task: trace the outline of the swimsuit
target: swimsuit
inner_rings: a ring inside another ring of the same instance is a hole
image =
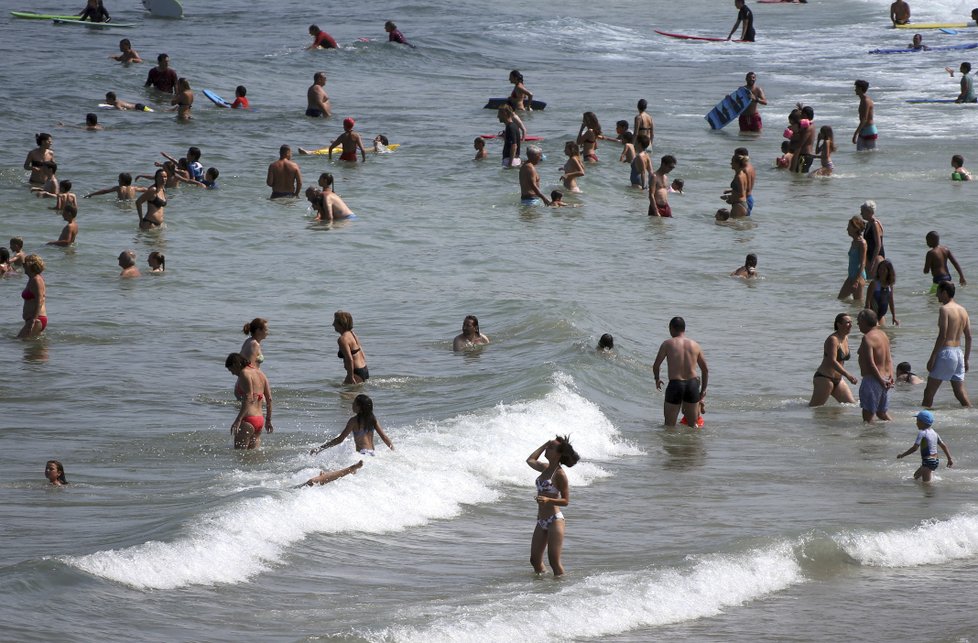
[[[746,199],[747,215],[750,216],[752,212],[754,205],[754,199],[752,195],[748,195]]]
[[[885,250],[882,241],[882,234],[879,229],[877,220],[873,219],[867,223],[867,227],[863,234],[863,236],[867,243],[867,260],[874,256],[876,247],[879,246],[878,257],[885,257]]]
[[[47,316],[43,315],[39,315],[37,318],[41,325],[41,331],[44,331],[47,325],[48,320]]]
[[[308,107],[305,112],[305,116],[318,118],[323,116],[323,112],[316,108]]]
[[[357,158],[356,151],[355,149],[348,153],[344,151],[340,156],[338,160],[345,161],[349,161],[356,162]]]
[[[876,282],[876,287],[873,292],[873,302],[875,305],[877,315],[881,319],[886,315],[889,310],[889,296],[891,292],[891,288],[882,286],[879,282]]]
[[[937,447],[943,443],[939,435],[932,428],[929,427],[919,430],[915,441],[915,445],[919,445],[921,449],[922,466],[934,471],[938,468],[939,463]]]
[[[231,104],[231,108],[235,109],[240,108],[245,109],[249,109],[250,107],[248,99],[245,97],[236,97],[235,101]]]
[[[836,376],[831,376],[823,374],[817,370],[812,378],[817,378],[819,377],[832,380],[834,385],[840,384],[842,378],[841,374]],[[841,345],[837,349],[837,353],[836,357],[837,361],[842,362],[848,361],[851,357],[851,353],[847,352],[843,353]]]
[[[749,115],[745,113],[741,114],[738,119],[739,123],[740,131],[745,132],[760,132],[762,129],[762,121],[760,113],[755,111],[754,113]]]
[[[561,492],[552,484],[552,478],[543,479],[542,476],[536,479],[535,483],[536,485],[537,495],[543,495],[549,497],[558,499],[562,497]],[[559,510],[546,519],[537,519],[537,525],[543,530],[548,530],[550,525],[558,520],[564,520],[563,513]]]
[[[682,402],[689,403],[696,403],[700,401],[700,382],[699,378],[693,378],[688,380],[678,380],[670,379],[665,392],[664,402],[668,404],[678,405]]]
[[[630,178],[631,185],[636,186],[641,186],[642,183],[641,178],[641,171],[642,165],[641,160],[637,158],[631,163]],[[636,159],[638,163],[636,166]]]
[[[875,124],[865,126],[860,132],[857,142],[857,151],[875,149],[878,136],[878,130]]]
[[[521,197],[521,205],[528,206],[532,206],[539,205],[542,201],[536,197]]]
[[[965,373],[964,360],[964,354],[962,348],[959,346],[950,347],[946,346],[940,350],[935,361],[934,368],[928,373],[929,377],[938,380],[945,381],[960,382],[964,380]]]
[[[270,198],[274,199],[280,198],[295,197],[294,193],[290,192],[283,192],[273,191]]]
[[[889,400],[889,391],[881,382],[871,375],[863,378],[859,388],[860,406],[863,410],[869,411],[875,413],[884,413],[888,410]]]
[[[167,206],[167,201],[162,199],[158,195],[155,198],[147,202],[157,208],[163,208]]]
[[[365,381],[369,379],[369,372],[366,366],[365,367],[355,368],[353,370],[354,375],[360,378]]]
[[[658,216],[663,217],[667,217],[672,218],[672,212],[669,203],[663,204],[656,204],[658,209]],[[649,213],[650,216],[657,216],[651,205],[650,204]]]
[[[35,295],[33,293],[29,288],[25,288],[22,292],[21,295],[24,300],[31,300],[35,299]]]
[[[591,151],[592,152],[588,152],[583,155],[585,160],[593,162],[598,162],[599,160],[595,152]]]
[[[246,416],[242,419],[242,423],[247,423],[254,428],[254,435],[257,436],[261,433],[264,427],[264,417],[259,415],[254,416]]]

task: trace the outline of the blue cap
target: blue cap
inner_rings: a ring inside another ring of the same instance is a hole
[[[930,426],[934,423],[935,419],[934,415],[931,411],[927,410],[920,410],[915,416],[916,419],[924,423],[925,425]]]

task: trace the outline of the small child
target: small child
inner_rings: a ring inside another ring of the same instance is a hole
[[[925,240],[929,249],[925,256],[925,263],[924,274],[931,273],[933,284],[930,293],[936,293],[938,284],[944,281],[953,282],[947,265],[949,261],[957,271],[960,285],[965,286],[966,282],[959,264],[950,249],[946,246],[940,245],[940,238],[937,231],[931,231],[926,234]]]
[[[202,185],[208,189],[218,189],[217,179],[219,176],[219,169],[210,166],[206,171],[202,180],[198,182],[201,186]]]
[[[932,473],[937,470],[939,463],[937,447],[940,446],[947,458],[947,468],[953,467],[953,460],[946,444],[932,428],[935,418],[933,413],[927,410],[923,410],[915,415],[918,432],[914,445],[896,457],[900,459],[915,452],[920,448],[922,461],[920,467],[914,472],[914,479],[924,482],[930,482],[932,478]]]
[[[120,173],[118,177],[118,185],[113,187],[97,190],[86,195],[82,198],[87,198],[112,193],[116,194],[118,200],[131,200],[135,198],[135,194],[146,190],[146,188],[132,186],[133,178],[130,173]]]
[[[20,237],[12,237],[9,243],[11,253],[10,262],[11,267],[23,266],[23,262],[27,255],[26,254],[23,249],[24,245],[24,240]]]
[[[886,313],[890,311],[893,324],[898,326],[899,322],[895,316],[895,307],[893,293],[896,278],[895,271],[891,261],[886,258],[878,263],[876,272],[867,289],[864,307],[872,310],[877,314],[880,326],[884,326]]]
[[[36,194],[40,197],[51,198],[56,198],[55,205],[49,209],[61,212],[65,206],[70,203],[77,207],[77,198],[75,194],[71,192],[72,184],[70,180],[61,180],[58,184],[58,191],[55,193],[49,193],[45,191],[41,191]]]
[[[715,216],[715,222],[718,224],[729,221],[730,217],[730,210],[727,208],[721,208],[716,211]]]
[[[632,133],[627,131],[620,136],[621,141],[623,144],[623,149],[619,159],[620,162],[625,163],[630,163],[636,158],[636,151],[634,143],[634,137]]]
[[[614,339],[612,335],[605,333],[600,338],[597,346],[597,350],[602,351],[608,351],[614,349]]]
[[[78,225],[76,219],[78,211],[75,204],[69,203],[64,206],[62,212],[62,216],[66,223],[60,235],[58,240],[48,242],[46,245],[65,247],[72,245],[76,239],[78,231]]]
[[[952,158],[951,163],[953,170],[951,177],[951,181],[968,181],[972,180],[972,176],[968,170],[964,168],[964,159],[962,155],[953,155]]]
[[[924,379],[911,372],[913,371],[910,362],[900,362],[896,368],[896,382],[901,382],[913,385],[917,385],[923,383]]]
[[[735,277],[739,277],[747,279],[756,277],[757,273],[756,269],[757,263],[757,257],[755,253],[746,254],[745,264],[732,272],[730,276]]]
[[[365,162],[365,152],[360,135],[353,130],[355,123],[354,118],[346,117],[343,122],[344,132],[331,143],[328,150],[328,157],[332,160],[332,153],[334,148],[341,146],[343,150],[338,160],[352,162],[357,162],[357,150],[360,150],[362,162]]]
[[[151,273],[161,273],[165,271],[165,258],[164,254],[158,251],[152,251],[148,257],[148,263]]]
[[[59,190],[59,183],[56,177],[57,164],[54,160],[38,163],[36,166],[40,173],[43,183],[41,187],[32,187],[31,190],[38,197],[45,197],[56,198]]]
[[[782,156],[778,157],[775,162],[775,166],[779,169],[787,169],[790,167],[793,155],[790,151],[790,145],[788,141],[783,141],[781,144],[781,148]]]
[[[110,58],[122,63],[141,63],[143,61],[137,52],[133,49],[129,39],[122,39],[119,44],[120,55],[111,55]]]
[[[814,176],[831,176],[834,165],[831,159],[831,153],[836,151],[836,145],[834,142],[834,136],[832,128],[826,125],[821,127],[818,136],[816,144],[815,152],[820,158],[820,168],[811,173]]]
[[[473,160],[483,160],[488,158],[488,152],[486,148],[486,144],[485,140],[481,136],[475,138],[473,143],[474,149],[477,151]]]
[[[669,188],[669,191],[683,195],[684,193],[684,179],[674,179]]]
[[[251,108],[248,100],[246,97],[247,91],[246,86],[240,85],[235,88],[235,100],[229,107],[233,109],[243,109],[247,110]]]
[[[389,138],[382,134],[378,134],[373,140],[374,152],[380,154],[386,154],[392,151],[389,147]]]
[[[572,192],[581,192],[576,180],[585,174],[579,145],[573,141],[566,141],[564,152],[568,159],[561,169],[561,181],[565,188]]]
[[[697,418],[696,425],[697,428],[701,428],[704,426],[705,422],[703,415],[706,413],[705,401],[700,400],[699,405],[699,414]],[[684,414],[680,421],[680,424],[688,426],[689,424],[687,417]]]
[[[551,199],[550,207],[566,207],[569,205],[562,201],[563,193],[558,190],[553,190],[550,195]]]

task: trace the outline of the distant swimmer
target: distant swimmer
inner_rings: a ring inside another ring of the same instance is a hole
[[[9,263],[12,269],[16,269],[18,266],[22,267],[27,256],[23,249],[24,247],[24,240],[20,237],[12,237],[9,242],[10,252],[12,253],[9,260]]]
[[[545,205],[549,205],[550,201],[541,191],[539,186],[540,178],[536,167],[542,158],[542,150],[533,144],[527,148],[527,161],[520,167],[519,174],[519,178],[521,194],[521,205],[536,205],[541,202]]]
[[[87,0],[86,6],[78,15],[78,19],[84,21],[89,21],[99,23],[106,23],[110,22],[111,18],[106,8],[104,7],[103,0]]]
[[[742,30],[740,40],[751,42],[755,41],[755,31],[753,23],[753,14],[749,7],[747,7],[745,0],[735,0],[734,5],[738,10],[738,14],[736,22],[726,40],[730,40],[737,28],[742,25]]]
[[[137,52],[133,49],[129,39],[121,39],[119,45],[120,54],[110,56],[110,58],[122,63],[142,63],[143,61]]]
[[[338,347],[337,357],[343,361],[346,372],[345,384],[360,384],[369,379],[369,372],[363,349],[359,339],[353,329],[353,319],[351,313],[344,311],[336,311],[334,315],[333,328],[340,335],[337,339]]]
[[[375,432],[391,450],[395,450],[393,444],[374,415],[372,399],[365,394],[358,394],[353,402],[352,407],[355,416],[349,420],[341,433],[333,439],[310,451],[310,455],[314,455],[324,450],[341,444],[352,434],[354,441],[354,449],[358,454],[375,456],[374,436]]]
[[[840,313],[834,319],[834,332],[828,336],[823,344],[823,359],[813,375],[813,391],[808,407],[816,407],[824,405],[830,396],[834,398],[840,403],[854,403],[854,396],[843,378],[856,385],[858,379],[847,371],[845,364],[851,357],[848,339],[853,326],[851,317],[845,313]]]
[[[45,182],[44,171],[41,164],[55,160],[54,152],[52,148],[53,144],[53,140],[51,134],[42,132],[35,135],[36,148],[30,151],[25,160],[23,167],[31,172],[29,179],[29,183],[33,185],[40,185]]]
[[[675,426],[681,409],[692,427],[696,425],[700,411],[699,402],[705,399],[708,383],[709,371],[700,345],[685,335],[686,325],[683,318],[678,316],[671,319],[669,323],[670,338],[661,344],[653,365],[653,372],[657,390],[661,390],[664,382],[660,377],[660,371],[663,361],[667,361],[669,382],[666,388],[663,405],[665,425],[671,427]],[[702,379],[695,374],[698,366]]]
[[[911,11],[909,4],[904,0],[897,0],[890,5],[890,18],[894,28],[898,25],[904,25],[910,23]]]
[[[295,488],[310,487],[317,485],[323,485],[334,481],[345,476],[355,474],[363,465],[363,459],[355,464],[340,470],[328,471],[321,471],[318,475],[311,478],[306,482]]]
[[[675,169],[677,162],[673,155],[664,155],[660,161],[660,165],[651,176],[648,189],[649,201],[648,216],[667,217],[672,217],[672,211],[668,199],[669,182],[668,173]]]
[[[739,127],[741,132],[762,132],[762,119],[758,109],[758,105],[767,105],[767,100],[762,88],[756,84],[756,73],[752,71],[746,74],[744,87],[751,93],[752,98],[747,108],[739,115]]]
[[[24,324],[16,337],[24,339],[32,338],[41,334],[47,326],[48,320],[46,313],[46,285],[42,275],[45,265],[41,257],[34,253],[25,257],[22,263],[25,273],[28,277],[28,284],[20,294],[23,300],[22,317]],[[10,247],[14,249],[13,239]]]
[[[125,111],[129,110],[142,111],[146,111],[146,106],[141,103],[132,103],[118,99],[116,94],[110,90],[105,96],[105,103],[111,106],[115,109]]]
[[[132,249],[121,252],[118,258],[118,264],[122,270],[121,271],[119,276],[123,278],[130,278],[139,277],[140,273],[136,264],[136,253]]]
[[[733,158],[739,155],[746,157],[746,163],[744,167],[744,172],[746,176],[746,203],[747,215],[751,217],[755,203],[753,193],[756,182],[756,170],[751,161],[748,149],[744,147],[739,147],[734,150]],[[675,191],[682,194],[682,182],[677,179],[680,184],[678,189],[673,186]]]
[[[969,181],[973,178],[971,174],[964,166],[965,161],[963,155],[953,155],[951,161],[952,169],[951,180],[956,181]]]
[[[169,57],[166,53],[162,53],[157,56],[158,65],[149,70],[144,86],[147,87],[152,87],[159,91],[166,93],[175,93],[178,79],[177,73],[173,69],[169,68]]]
[[[856,302],[863,302],[863,290],[867,277],[867,243],[862,235],[867,223],[859,216],[852,216],[847,225],[847,232],[852,240],[848,253],[848,268],[847,277],[838,294],[838,299],[843,300],[851,299]]]
[[[476,151],[475,156],[473,160],[483,160],[488,158],[488,152],[486,148],[486,142],[484,138],[480,136],[474,139],[473,146]]]
[[[45,476],[49,483],[55,486],[65,486],[69,484],[66,478],[64,466],[58,460],[50,460],[46,462],[45,472]]]
[[[929,231],[924,239],[929,249],[925,256],[924,274],[931,274],[933,283],[932,292],[936,292],[937,285],[943,282],[952,282],[953,280],[948,268],[949,261],[958,273],[959,284],[964,287],[967,283],[960,266],[949,247],[940,244],[940,237],[937,231]]]
[[[529,466],[540,474],[535,481],[538,510],[536,523],[532,537],[530,561],[535,573],[540,574],[546,573],[542,558],[546,550],[551,568],[555,577],[563,576],[564,572],[561,558],[565,527],[565,519],[561,509],[568,506],[570,502],[569,483],[563,466],[572,467],[581,459],[570,443],[569,436],[559,436],[545,443],[530,454],[526,461]],[[546,459],[546,463],[540,461],[541,455]]]
[[[416,46],[407,41],[405,37],[394,22],[390,21],[386,21],[384,27],[385,30],[388,34],[388,42],[393,42],[406,45],[412,48],[416,48]]]
[[[896,368],[896,377],[895,379],[897,383],[904,383],[912,385],[918,385],[924,382],[925,380],[912,372],[912,366],[910,362],[900,362]]]
[[[481,333],[478,318],[474,315],[468,315],[463,319],[462,332],[453,339],[453,351],[461,351],[480,346],[486,345],[490,343],[489,337]]]
[[[233,109],[243,109],[247,110],[250,109],[250,104],[247,95],[247,88],[242,85],[238,85],[235,90],[235,99],[229,107]]]
[[[929,47],[923,44],[922,34],[917,33],[912,38],[912,42],[908,45],[908,49],[915,50],[925,51],[929,50]]]
[[[338,49],[338,44],[328,33],[320,29],[317,25],[314,24],[309,26],[308,31],[309,35],[313,37],[313,42],[305,50],[316,49]]]
[[[331,116],[331,106],[329,98],[324,89],[326,81],[326,73],[321,71],[314,74],[314,81],[307,91],[307,108],[305,114],[306,116],[315,118]]]
[[[237,379],[235,386],[235,396],[240,402],[240,409],[231,427],[235,449],[253,449],[260,446],[260,436],[264,429],[269,433],[273,432],[272,419],[272,396],[268,379],[263,372],[250,366],[248,359],[239,353],[230,353],[226,360],[226,367]],[[266,410],[265,417],[262,416],[262,406],[263,402]]]
[[[100,131],[104,130],[104,127],[98,123],[98,118],[96,113],[86,113],[85,125],[79,125],[67,124],[61,121],[57,123],[58,127],[69,127],[81,129],[88,131]]]
[[[332,153],[334,148],[341,147],[342,151],[338,160],[356,163],[357,159],[357,149],[360,152],[361,162],[365,162],[366,159],[364,146],[360,134],[354,131],[355,119],[348,117],[343,120],[344,132],[337,137],[330,145],[328,151],[328,157],[332,160]]]
[[[856,80],[854,84],[855,92],[860,99],[859,108],[859,123],[852,137],[852,142],[857,145],[857,151],[876,150],[878,131],[874,121],[874,103],[868,94],[869,84],[866,80]]]
[[[267,338],[269,328],[267,319],[257,317],[243,325],[242,332],[248,336],[244,342],[240,350],[240,354],[247,358],[250,366],[260,369],[265,359],[262,350],[261,341]]]
[[[516,70],[512,70],[509,75],[509,81],[515,86],[506,102],[516,111],[531,111],[531,102],[534,95],[524,86],[524,78],[520,71]]]
[[[135,202],[140,230],[149,230],[162,227],[167,203],[165,189],[167,174],[166,170],[160,169],[154,174],[154,184],[141,193]],[[144,203],[146,207],[146,215],[143,214],[143,207]]]
[[[10,273],[14,272],[13,267],[10,263],[10,251],[5,247],[0,247],[0,279]]]
[[[166,262],[165,255],[158,251],[153,251],[148,254],[147,263],[150,268],[150,273],[161,273],[165,272],[166,266]]]
[[[959,95],[954,101],[958,103],[973,103],[978,102],[975,91],[974,82],[974,77],[970,76],[971,64],[967,62],[961,62],[959,69],[961,74]],[[945,67],[945,72],[946,70],[953,79],[954,71],[951,67]]]
[[[58,239],[53,241],[49,241],[46,245],[65,247],[72,245],[75,241],[78,233],[78,224],[76,220],[78,212],[76,205],[69,203],[64,206],[62,212],[62,216],[66,223]]]
[[[943,450],[947,458],[947,468],[953,467],[953,460],[947,445],[932,427],[935,420],[934,414],[928,410],[922,410],[915,415],[918,433],[914,443],[909,449],[897,455],[898,460],[908,456],[920,449],[921,453],[921,464],[914,474],[914,480],[920,480],[926,483],[931,481],[933,473],[939,468],[938,446]]]
[[[633,129],[633,134],[637,141],[642,135],[646,136],[648,141],[644,150],[650,152],[654,141],[654,123],[651,114],[646,111],[648,106],[647,100],[643,98],[638,101],[637,108],[638,112],[634,118]],[[637,151],[640,151],[637,146]]]
[[[954,395],[961,405],[965,407],[971,406],[964,382],[965,374],[970,370],[969,363],[972,340],[969,315],[965,308],[954,300],[956,286],[948,280],[938,284],[936,296],[941,305],[938,322],[938,334],[931,354],[927,364],[928,376],[922,405],[929,408],[933,406],[934,396],[944,381],[950,381]],[[961,345],[962,335],[965,343],[963,351]]]
[[[614,337],[610,334],[606,333],[601,335],[598,342],[597,347],[597,351],[609,351],[614,349]]]
[[[298,197],[302,186],[302,180],[300,168],[292,159],[292,154],[290,146],[282,145],[279,150],[280,158],[269,165],[265,184],[272,189],[271,199],[291,197]]]
[[[886,421],[891,419],[888,413],[890,389],[894,386],[893,365],[889,337],[879,328],[876,313],[868,309],[864,309],[857,315],[857,324],[863,335],[858,351],[858,361],[862,379],[859,389],[859,400],[864,423],[873,423],[874,417]]]
[[[756,278],[758,274],[756,269],[757,265],[757,257],[755,253],[751,253],[746,256],[744,265],[740,266],[731,273],[730,276],[747,279]]]

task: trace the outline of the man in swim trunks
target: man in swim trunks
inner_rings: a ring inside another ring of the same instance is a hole
[[[932,292],[936,293],[937,285],[943,282],[953,282],[947,266],[949,260],[958,273],[960,285],[965,286],[966,282],[959,264],[948,247],[940,245],[940,238],[937,231],[929,231],[926,236],[926,242],[929,248],[925,258],[924,274],[931,273],[933,283]]]
[[[893,26],[908,24],[910,22],[911,12],[909,5],[905,0],[897,0],[890,5],[890,18]]]
[[[753,71],[746,74],[745,88],[753,94],[751,101],[747,108],[739,117],[739,126],[741,132],[761,132],[762,128],[762,120],[757,107],[758,104],[767,105],[766,97],[761,87],[756,85],[756,75]]]
[[[157,58],[158,62],[157,66],[149,70],[147,78],[144,87],[153,87],[157,90],[166,93],[174,93],[178,78],[177,74],[174,70],[169,68],[169,56],[165,53],[160,53]]]
[[[652,174],[649,187],[649,203],[648,216],[672,217],[672,212],[668,200],[668,191],[670,183],[667,174],[676,167],[677,161],[672,155],[664,155],[661,160],[659,168]]]
[[[922,405],[926,407],[932,407],[935,394],[943,381],[950,380],[953,393],[962,406],[967,407],[971,406],[964,383],[964,377],[969,368],[971,342],[970,320],[967,312],[961,305],[954,301],[955,287],[949,280],[937,285],[937,297],[941,305],[938,323],[939,331],[930,357],[927,364],[928,375]],[[963,334],[965,345],[963,352],[960,343]]]
[[[302,179],[299,167],[295,162],[291,160],[292,156],[291,148],[287,145],[281,145],[279,159],[269,165],[267,174],[266,185],[272,188],[271,198],[298,197],[302,186]]]
[[[878,317],[871,309],[863,309],[857,317],[857,324],[863,336],[858,352],[858,359],[862,380],[859,389],[859,395],[863,421],[871,424],[875,417],[887,421],[891,419],[888,413],[889,393],[894,384],[893,365],[889,338],[878,326]]]
[[[327,33],[314,24],[308,28],[308,32],[313,38],[313,43],[305,49],[338,49],[338,46],[335,40]]]
[[[307,89],[307,108],[305,114],[306,116],[315,118],[331,116],[331,106],[329,98],[324,89],[326,81],[326,73],[321,71],[314,74],[314,83]]]
[[[519,176],[521,195],[521,205],[536,205],[541,201],[546,205],[550,205],[550,201],[541,191],[539,185],[539,175],[536,168],[542,157],[542,150],[534,145],[527,147],[527,161],[520,166]]]
[[[330,144],[328,152],[329,159],[332,159],[332,153],[334,148],[338,146],[342,146],[342,152],[339,158],[342,161],[356,162],[357,158],[356,152],[359,148],[362,162],[365,162],[365,152],[360,135],[352,130],[355,124],[354,118],[346,117],[343,122],[344,132]]]
[[[859,112],[859,123],[852,137],[852,142],[857,145],[857,151],[870,150],[875,150],[878,131],[874,123],[874,102],[868,95],[869,82],[862,80],[856,80],[854,86],[856,95],[860,97]]]
[[[660,369],[663,361],[667,359],[669,381],[664,398],[664,413],[665,425],[671,427],[675,426],[681,409],[690,426],[696,426],[700,415],[700,402],[704,400],[708,383],[708,368],[699,344],[685,336],[685,320],[678,316],[671,319],[669,323],[670,338],[661,344],[653,365],[653,371],[657,390],[662,390],[663,382],[660,376]],[[700,367],[701,379],[696,376],[696,367]]]
[[[747,215],[750,216],[754,206],[753,190],[756,182],[756,170],[751,162],[748,149],[744,147],[739,147],[734,152],[734,158],[739,155],[747,158],[747,164],[744,170],[747,176],[746,195],[746,203]]]
[[[638,101],[637,105],[638,113],[634,118],[633,133],[637,140],[639,136],[645,135],[648,139],[648,143],[645,150],[650,152],[654,138],[654,125],[653,120],[650,114],[646,112],[647,106],[647,101],[643,98]]]
[[[752,12],[746,5],[745,0],[735,0],[735,7],[739,10],[737,20],[735,24],[727,38],[727,41],[731,39],[738,26],[743,25],[742,29],[741,40],[751,42],[755,42],[755,31],[753,25],[753,16]]]

